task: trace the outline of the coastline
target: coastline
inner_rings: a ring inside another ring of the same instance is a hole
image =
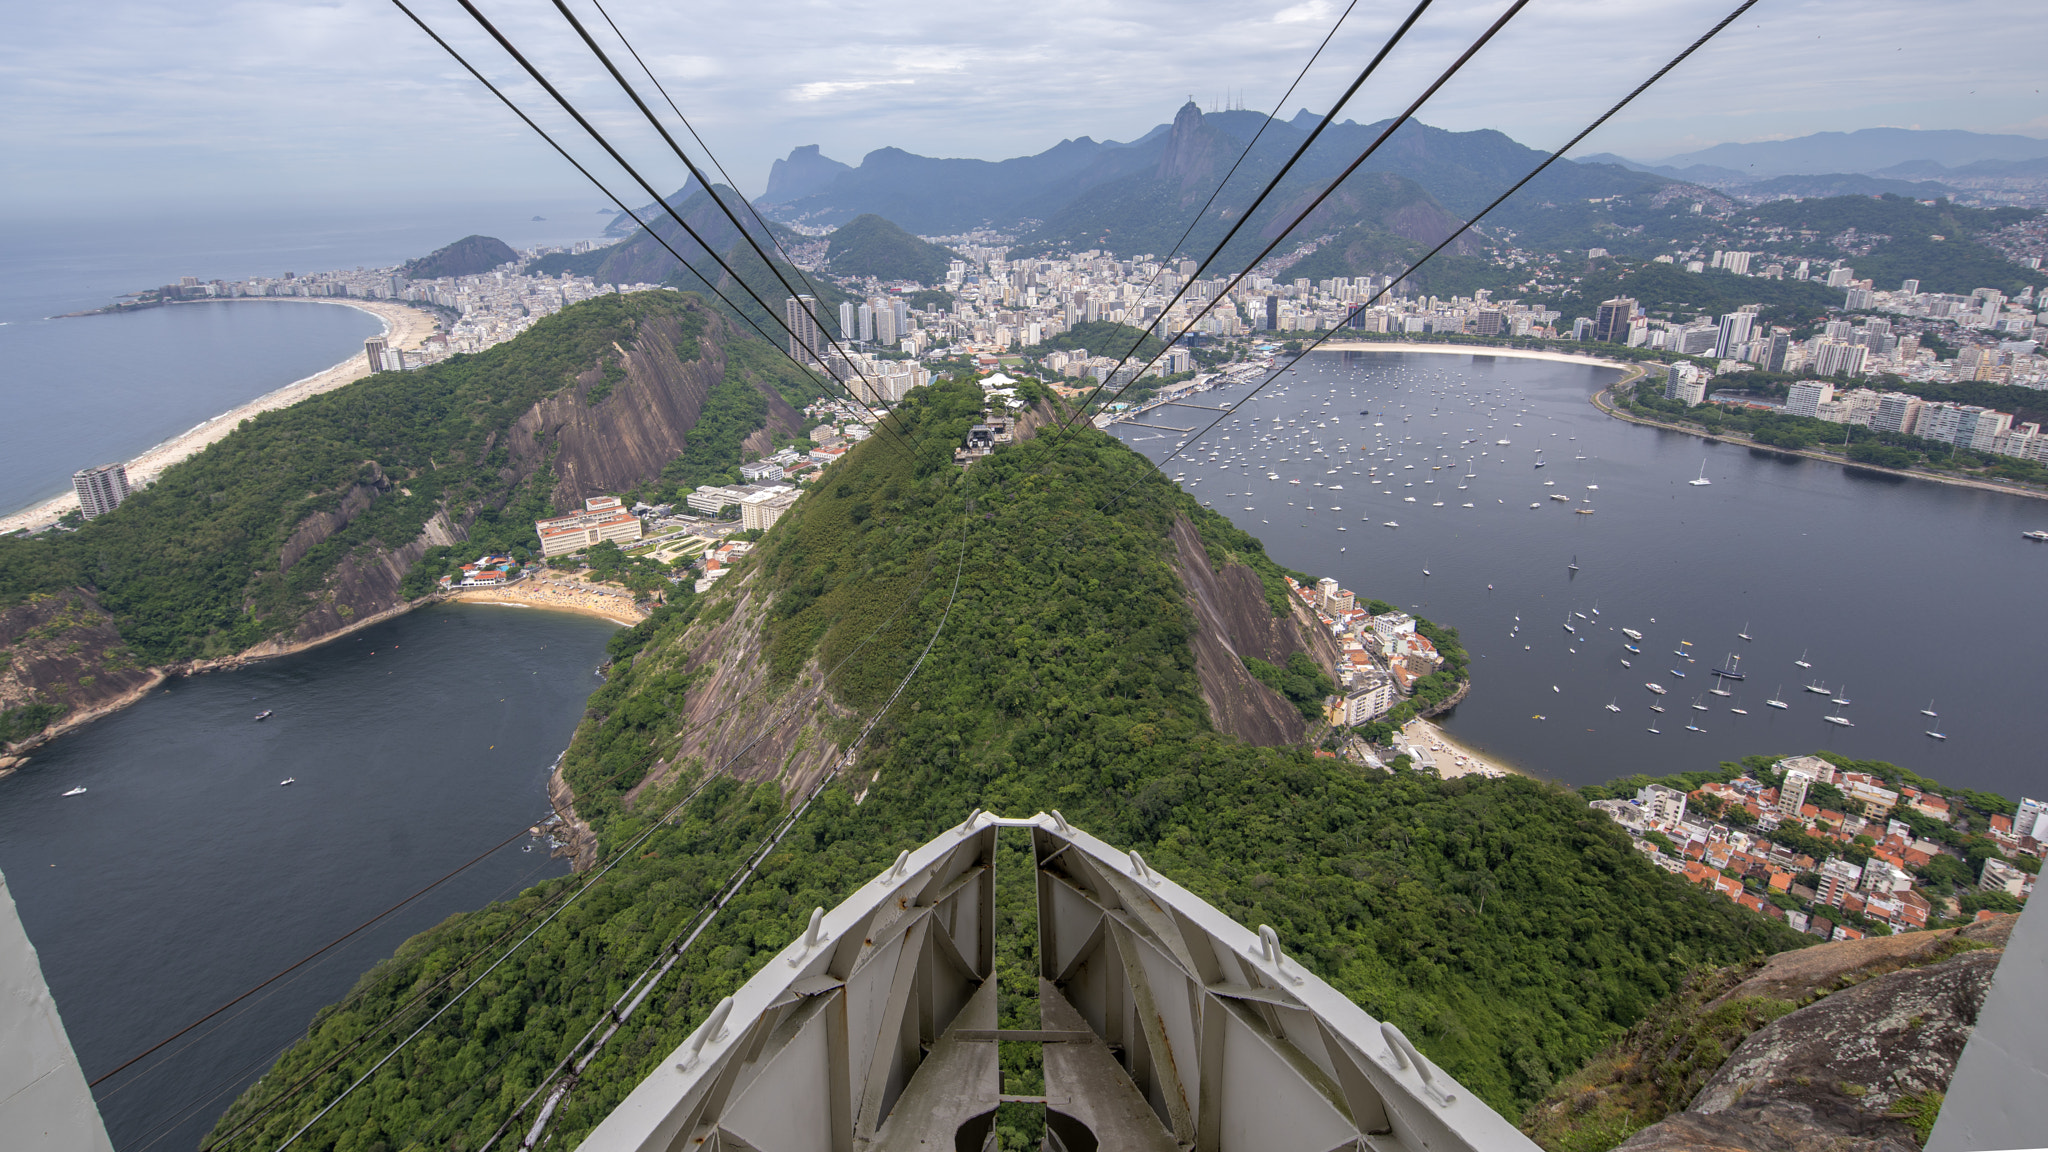
[[[1438,764],[1438,773],[1444,780],[1470,775],[1494,776],[1513,775],[1536,779],[1542,779],[1495,756],[1481,753],[1446,733],[1441,726],[1426,719],[1418,718],[1409,722],[1401,731],[1404,738],[1412,744],[1439,745],[1453,756],[1463,755],[1469,762],[1461,766],[1454,762]]]
[[[648,616],[629,593],[555,575],[530,577],[502,588],[457,588],[438,595],[441,600],[568,612],[602,618],[624,627],[631,627]]]
[[[1612,387],[1641,376],[1647,371],[1640,362],[1614,360],[1593,356],[1542,350],[1503,348],[1416,341],[1341,341],[1333,340],[1319,346],[1316,351],[1381,351],[1531,359],[1584,365],[1624,371],[1624,379],[1608,386]]]
[[[215,416],[125,462],[132,488],[143,488],[167,469],[225,437],[243,420],[265,412],[288,407],[310,397],[342,387],[370,374],[363,354],[358,352],[336,365],[273,390],[227,412]],[[416,349],[437,329],[437,318],[428,312],[392,301],[297,297],[248,297],[190,303],[233,303],[236,299],[346,306],[377,317],[384,326],[383,337],[391,348]],[[77,507],[76,492],[67,492],[0,517],[0,533],[44,526]]]
[[[271,640],[230,656],[151,667],[149,682],[91,708],[66,715],[7,754],[0,754],[0,777],[4,777],[29,760],[37,748],[136,703],[161,688],[169,680],[228,670],[317,648],[415,610],[450,602],[489,603],[598,617],[627,628],[648,616],[625,591],[609,592],[583,582],[558,581],[578,588],[551,595],[517,585],[502,589],[464,589],[433,593],[351,621],[347,626],[311,639],[295,641]]]
[[[1851,461],[1812,449],[1797,449],[1757,443],[1745,437],[1721,435],[1645,419],[1612,406],[1611,390],[1627,380],[1600,388],[1589,396],[1589,403],[1606,416],[1645,427],[1692,436],[1708,441],[1803,458],[1848,469],[1857,469],[1892,476],[2048,501],[2048,492],[2016,485],[2006,485],[1965,477]]]

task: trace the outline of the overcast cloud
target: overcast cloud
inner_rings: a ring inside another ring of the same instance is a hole
[[[580,180],[384,0],[234,0],[202,4],[77,0],[65,4],[13,5],[0,58],[0,147],[7,149],[6,201],[11,212],[92,211],[136,200],[229,205],[381,197],[502,200],[583,195]],[[613,0],[607,6],[747,193],[759,193],[772,160],[805,143],[851,164],[876,147],[994,159],[1040,151],[1070,136],[1131,139],[1163,121],[1190,95],[1207,109],[1226,97],[1269,110],[1342,9],[1330,0],[1264,6],[1191,0],[1044,0],[1030,4],[948,0],[700,0],[687,4]],[[1886,125],[2048,135],[2048,107],[2040,96],[2038,8],[1983,0],[1768,0],[1583,147],[1651,160],[1717,143]],[[1420,114],[1427,123],[1454,129],[1496,128],[1535,148],[1557,145],[1723,15],[1728,1],[1537,0]],[[684,177],[546,0],[479,0],[479,5],[668,191]],[[1396,111],[1505,7],[1505,1],[1440,0],[1345,115],[1365,122]],[[1362,1],[1286,110],[1324,108],[1407,10]],[[416,9],[495,79],[516,81],[516,69],[450,0],[418,0]],[[569,126],[535,86],[514,82],[511,92],[552,130]],[[569,0],[584,19],[602,27],[591,0]]]

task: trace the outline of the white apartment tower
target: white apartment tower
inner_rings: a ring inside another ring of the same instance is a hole
[[[818,304],[813,296],[806,294],[786,298],[785,319],[790,333],[789,355],[801,363],[807,364],[822,363],[821,348],[826,344],[816,315]]]
[[[90,520],[113,510],[129,496],[130,489],[124,465],[120,463],[109,463],[98,467],[79,470],[74,473],[73,480],[83,518]]]

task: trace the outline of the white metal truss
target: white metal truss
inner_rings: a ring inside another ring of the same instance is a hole
[[[1393,1025],[1380,1022],[1284,954],[1272,928],[1246,929],[1146,865],[1048,813],[1013,821],[976,811],[967,821],[910,852],[831,911],[817,910],[807,930],[710,1015],[582,1144],[588,1152],[877,1152],[983,1148],[1000,1101],[1025,1100],[1046,1106],[1049,1148],[1221,1152],[1532,1152],[1534,1144],[1421,1055]],[[1004,827],[1028,830],[1037,864],[1040,1029],[999,1030],[993,974],[996,835]],[[1043,1044],[1045,1096],[1002,1096],[997,1042]]]

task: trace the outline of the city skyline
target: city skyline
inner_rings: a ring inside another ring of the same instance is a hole
[[[111,0],[94,6],[27,12],[0,60],[0,90],[16,113],[4,130],[16,161],[8,209],[19,216],[113,204],[144,182],[163,205],[396,195],[442,200],[586,195],[588,186],[390,6],[369,0],[168,10]],[[799,26],[775,12],[719,4],[685,14],[631,2],[611,9],[746,193],[759,194],[771,161],[812,142],[850,164],[876,148],[991,159],[1035,153],[1080,134],[1129,141],[1165,121],[1184,98],[1269,110],[1341,11],[1331,0],[1315,0],[1253,15],[1219,4],[1167,6],[1143,0],[1113,11],[850,5],[808,12]],[[2048,119],[2020,37],[1983,37],[1981,27],[2018,11],[2004,3],[1874,4],[1842,22],[1839,8],[1805,0],[1754,10],[1580,149],[1653,161],[1720,143],[1887,126],[2048,136]],[[1497,129],[1534,148],[1554,146],[1726,13],[1722,5],[1690,1],[1618,16],[1611,4],[1529,8],[1419,115],[1451,130]],[[489,14],[667,190],[685,176],[547,4],[524,2]],[[1388,115],[1456,55],[1504,5],[1448,1],[1435,6],[1344,115],[1365,122]],[[1282,112],[1325,108],[1401,14],[1356,9]],[[514,68],[453,5],[429,1],[419,11],[495,79],[511,80]],[[507,89],[551,129],[566,122],[531,84]],[[1565,57],[1597,66],[1555,70]]]

